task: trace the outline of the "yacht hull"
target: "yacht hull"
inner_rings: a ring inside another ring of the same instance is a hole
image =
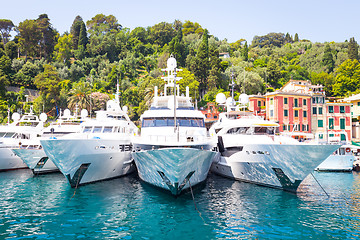
[[[325,159],[339,147],[338,145],[310,145],[302,144],[296,145],[274,144],[250,144],[243,146],[241,151],[229,152],[224,152],[218,161],[214,161],[211,167],[211,171],[220,175],[238,180],[281,189],[295,193],[302,180],[309,174]]]
[[[109,179],[119,177],[131,173],[135,170],[135,166],[131,157],[131,146],[129,140],[113,139],[58,139],[54,140],[41,140],[41,143],[47,156],[52,160],[69,182],[72,187],[76,187],[83,184]]]
[[[355,157],[351,155],[331,155],[323,161],[319,166],[317,166],[315,170],[320,171],[331,171],[348,172],[352,171],[354,162],[355,161]]]
[[[194,148],[178,147],[171,147],[167,148],[162,148],[151,150],[142,150],[133,152],[132,154],[135,161],[139,176],[142,180],[153,185],[169,191],[174,195],[179,195],[184,190],[206,180],[211,164],[217,153],[213,151]]]
[[[0,171],[6,171],[11,170],[22,169],[27,168],[27,166],[21,159],[21,158],[14,153],[13,152],[11,148],[0,148]]]
[[[53,161],[48,158],[43,149],[23,149],[19,148],[17,149],[13,149],[13,152],[19,156],[28,167],[32,170],[34,174],[42,174],[47,173],[58,172],[59,170],[53,162]]]

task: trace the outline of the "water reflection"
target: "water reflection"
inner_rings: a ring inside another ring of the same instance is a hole
[[[0,238],[20,239],[24,237],[31,238],[75,239],[80,238],[141,239],[256,239],[303,239],[307,238],[324,239],[358,239],[360,235],[359,231],[360,209],[360,175],[356,173],[313,173],[329,197],[311,176],[306,179],[297,195],[278,190],[230,180],[211,174],[205,185],[196,189],[194,200],[190,192],[177,197],[171,195],[142,182],[134,175],[84,186],[73,190],[61,174],[55,174],[33,177],[30,171],[22,170],[0,174],[0,183],[3,189],[0,199]]]

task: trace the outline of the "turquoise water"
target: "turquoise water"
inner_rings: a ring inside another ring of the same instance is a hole
[[[328,197],[311,176],[303,184],[298,195],[245,183],[229,180],[211,174],[204,187],[196,189],[194,202],[189,192],[176,198],[142,182],[134,175],[83,186],[73,190],[61,174],[53,174],[33,177],[29,169],[0,173],[0,239],[360,239],[360,173],[313,173],[330,197]]]

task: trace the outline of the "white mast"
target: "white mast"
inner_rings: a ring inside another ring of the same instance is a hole
[[[176,127],[177,129],[176,122],[176,110],[177,106],[176,101],[176,95],[180,92],[178,83],[177,85],[176,83],[176,79],[177,80],[183,79],[181,77],[177,77],[177,71],[182,71],[182,69],[177,69],[177,63],[175,58],[174,58],[172,54],[169,59],[167,61],[167,68],[161,70],[167,72],[167,76],[161,78],[168,82],[166,83],[164,89],[164,94],[166,97],[167,93],[167,87],[173,87],[174,99],[174,132],[176,132]],[[176,93],[176,89],[178,90]]]

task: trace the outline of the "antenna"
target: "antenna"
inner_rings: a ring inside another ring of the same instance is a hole
[[[120,94],[119,89],[119,79],[117,78],[116,90],[115,97],[115,101],[119,104],[120,104],[119,97]]]
[[[176,60],[172,54],[171,54],[169,59],[167,61],[167,68],[161,70],[167,72],[167,76],[162,77],[166,82],[167,80],[167,82],[164,87],[164,94],[166,97],[167,91],[167,87],[173,87],[174,101],[174,131],[175,133],[177,128],[176,123],[177,123],[176,118],[176,94],[179,94],[179,86],[180,85],[176,84],[176,80],[178,80],[182,79],[181,77],[177,77],[177,71],[182,71],[182,69],[177,69],[177,64]],[[176,93],[176,88],[178,88],[178,90]]]

